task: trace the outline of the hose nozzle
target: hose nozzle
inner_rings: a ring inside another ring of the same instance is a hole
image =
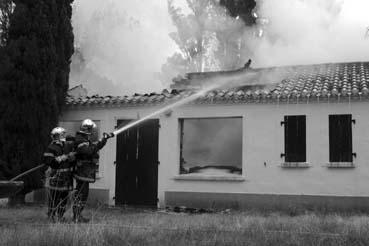
[[[104,132],[103,135],[104,138],[107,139],[112,138],[116,135],[113,133],[108,133]]]

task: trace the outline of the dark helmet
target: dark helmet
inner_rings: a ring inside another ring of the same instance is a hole
[[[66,130],[64,128],[60,127],[55,127],[51,132],[51,136],[52,140],[57,141],[65,141],[66,139]]]
[[[84,119],[86,120],[83,120],[80,128],[80,131],[86,134],[92,134],[93,129],[97,128],[96,127],[96,125],[92,120],[88,119]]]

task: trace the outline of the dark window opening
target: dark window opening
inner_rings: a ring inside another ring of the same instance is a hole
[[[342,115],[329,115],[329,162],[352,162],[352,124],[352,115],[348,114]]]
[[[284,122],[285,144],[285,162],[306,162],[306,115],[298,115],[296,116],[284,116]]]
[[[233,117],[231,118],[201,118],[181,119],[179,120],[180,128],[180,174],[197,173],[216,175],[235,174],[242,174],[242,117]]]

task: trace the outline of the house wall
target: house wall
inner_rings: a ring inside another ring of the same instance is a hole
[[[340,103],[269,104],[219,105],[191,105],[175,109],[170,116],[160,115],[159,147],[158,192],[160,206],[169,205],[180,205],[176,201],[188,201],[193,193],[202,194],[199,199],[206,201],[208,205],[210,198],[214,204],[225,194],[234,194],[234,202],[238,203],[242,196],[261,194],[272,195],[292,195],[318,197],[322,196],[349,197],[369,197],[369,130],[368,102],[357,102],[353,103],[343,102]],[[226,117],[230,116],[243,116],[243,130],[242,177],[214,177],[194,175],[179,175],[179,129],[178,118],[195,117]],[[328,168],[329,154],[328,114],[351,114],[356,121],[353,127],[353,152],[357,153],[354,168]],[[310,168],[284,168],[280,166],[283,160],[279,155],[284,152],[284,129],[280,123],[285,115],[306,115],[306,155]],[[101,120],[101,132],[110,132],[114,128],[117,119],[136,119],[138,115],[143,116],[157,108],[133,108],[121,108],[77,110],[69,110],[64,113],[61,121],[80,120],[86,118]],[[101,151],[100,168],[101,177],[91,188],[109,190],[109,204],[114,204],[115,184],[115,171],[116,139],[109,141],[106,147]],[[196,207],[202,204],[190,203]],[[208,200],[206,194],[210,194]]]

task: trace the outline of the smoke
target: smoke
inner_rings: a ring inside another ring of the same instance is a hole
[[[173,28],[168,15],[165,2],[145,0],[141,1],[116,0],[112,1],[90,0],[75,0],[72,21],[74,30],[76,51],[72,59],[70,86],[81,84],[88,89],[89,94],[116,95],[124,95],[143,92],[157,91],[162,89],[162,85],[158,78],[161,66],[165,62],[167,57],[175,51],[176,47],[168,35]]]
[[[183,125],[183,156],[186,163],[186,168],[189,168],[197,166],[218,165],[240,166],[242,162],[242,122],[241,118],[211,118],[209,119],[185,119]]]
[[[234,18],[225,14],[217,8],[209,9],[213,11],[207,14],[203,24],[208,30],[209,47],[204,46],[201,65],[211,68],[202,70],[227,70],[241,67],[248,58],[252,59],[252,67],[263,67],[334,62],[369,61],[369,37],[365,38],[369,24],[367,12],[369,8],[369,0],[257,0],[256,12],[258,17],[256,26],[246,27],[240,18]],[[154,1],[146,0],[133,2],[126,0],[75,0],[73,18],[76,51],[72,60],[70,86],[81,84],[88,89],[89,94],[116,95],[125,95],[140,92],[160,91],[164,87],[159,79],[159,74],[167,59],[181,49],[168,35],[176,30],[167,9],[167,1]],[[177,0],[184,16],[191,12],[186,6],[186,1]],[[217,36],[216,43],[210,32],[223,30],[223,36]],[[197,29],[189,27],[183,30],[189,32]],[[176,69],[171,69],[174,78]],[[262,33],[261,37],[256,35]]]
[[[369,61],[369,39],[365,37],[369,21],[368,15],[369,1],[365,0],[282,0],[277,1],[273,0],[261,0],[257,2],[258,24],[258,28],[264,32],[262,38],[251,38],[250,31],[245,32],[244,38],[252,51],[253,65],[260,67],[305,64],[337,62],[364,61]]]

